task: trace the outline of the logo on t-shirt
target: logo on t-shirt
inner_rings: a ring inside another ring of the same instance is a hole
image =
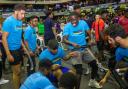
[[[83,31],[81,30],[77,30],[79,31],[74,31],[73,34],[75,35],[79,35],[83,33]]]
[[[16,26],[15,29],[16,31],[21,30],[22,30],[22,26]]]

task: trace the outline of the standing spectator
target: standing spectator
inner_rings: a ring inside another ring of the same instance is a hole
[[[38,34],[40,35],[44,35],[44,26],[43,19],[41,18],[39,19],[38,28]]]
[[[122,26],[126,33],[127,35],[128,33],[128,24],[127,11],[125,14],[121,16],[119,20],[119,24]]]
[[[2,69],[3,71],[2,66],[3,68],[2,63],[3,60],[1,58],[3,53],[1,51],[3,49],[2,46],[2,29],[1,31],[2,26],[2,22],[0,22],[0,86],[2,84],[8,83],[10,81],[8,80],[4,80],[6,79],[2,78]]]
[[[31,57],[32,61],[34,67],[32,71],[31,69],[31,65],[32,66],[29,59],[28,63],[29,65],[27,69],[28,73],[28,76],[33,73],[35,72],[36,61],[35,60],[35,52],[37,47],[36,42],[37,42],[36,39],[37,38],[36,35],[36,31],[35,27],[37,26],[38,22],[38,17],[36,16],[31,16],[30,19],[30,24],[29,25],[25,30],[24,34],[25,44],[28,50]]]
[[[2,43],[2,31],[1,27],[2,29],[2,24],[3,20],[1,19],[0,25],[0,29],[1,33],[0,31],[1,36],[0,40],[1,38],[0,47],[2,55],[1,57],[2,61],[2,67],[4,71],[6,71],[5,62],[6,62],[6,58],[7,58],[5,50]]]
[[[22,40],[22,20],[25,16],[25,6],[21,4],[17,4],[16,6],[15,4],[14,11],[13,15],[12,15],[7,18],[6,19],[3,24],[2,31],[3,29],[2,39],[3,45],[5,49],[7,56],[8,60],[10,63],[12,68],[13,74],[13,80],[14,88],[12,89],[19,89],[21,81],[20,83],[21,75],[20,69],[21,65],[21,63],[20,65],[22,58],[21,50]]]
[[[99,53],[99,58],[100,60],[104,60],[104,56],[103,52],[104,48],[104,36],[103,32],[105,24],[104,23],[103,19],[101,19],[100,15],[96,15],[95,18],[96,20],[93,22],[92,27],[92,31],[95,31],[95,35],[97,46]]]
[[[54,39],[56,39],[56,30],[54,26],[54,23],[52,19],[53,17],[53,13],[50,11],[49,10],[46,14],[47,17],[44,22],[44,29],[45,27],[44,36],[45,45],[47,46],[49,40]]]

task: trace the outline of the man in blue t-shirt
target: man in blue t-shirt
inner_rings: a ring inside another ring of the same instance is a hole
[[[13,79],[14,89],[19,89],[20,83],[20,63],[22,59],[22,56],[20,48],[21,48],[22,40],[22,20],[25,16],[25,6],[21,4],[17,4],[19,5],[15,5],[14,10],[14,11],[13,15],[12,15],[7,18],[6,19],[3,23],[2,30],[3,30],[2,39],[3,45],[5,49],[7,56],[8,60],[10,63],[12,67],[13,75]]]
[[[84,20],[79,20],[79,15],[77,13],[73,12],[72,14],[71,12],[69,19],[70,17],[70,22],[65,25],[63,33],[63,38],[64,42],[68,45],[70,51],[71,51],[75,50],[80,52],[81,53],[81,57],[82,57],[80,60],[83,58],[83,62],[84,61],[89,64],[92,69],[90,83],[89,81],[89,86],[95,87],[97,88],[101,88],[98,83],[95,79],[98,75],[98,68],[96,60],[95,61],[94,57],[92,57],[86,48],[82,48],[82,47],[86,47],[87,45],[86,39],[86,35],[88,35],[89,36],[89,40],[90,42],[90,32],[89,28],[87,24]],[[77,72],[77,73],[81,74],[82,72],[82,62],[81,64],[77,64],[77,63],[73,65],[75,68]]]
[[[47,47],[44,51],[43,50],[39,56],[39,59],[40,61],[46,58],[47,59],[51,60],[54,64],[58,64],[61,65],[61,59],[65,60],[69,60],[71,57],[75,57],[76,56],[77,58],[78,54],[74,52],[72,52],[67,55],[65,54],[64,50],[60,47],[59,46],[57,41],[55,40],[49,40],[48,45],[48,49]]]
[[[46,59],[42,60],[39,62],[39,71],[30,75],[24,82],[21,86],[20,89],[56,89],[49,80],[46,76],[51,72],[51,70],[52,62]]]
[[[36,41],[37,43],[36,38],[37,38],[36,35],[36,31],[35,27],[37,26],[38,22],[38,17],[36,16],[31,16],[30,18],[30,22],[29,26],[25,29],[24,34],[25,43],[26,47],[28,50],[32,60],[32,62],[34,66],[33,70],[30,69],[32,65],[30,62],[30,60],[28,60],[28,65],[29,65],[27,69],[28,73],[28,76],[33,73],[35,72],[35,68],[36,64],[35,59],[35,52],[37,48]]]
[[[118,47],[116,50],[115,57],[116,55],[116,61],[119,62],[123,60],[128,63],[128,58],[127,60],[128,56],[128,48]]]
[[[126,69],[125,67],[126,71],[128,70],[127,66],[128,68],[127,62],[128,64],[128,48],[126,48],[125,41],[123,41],[127,39],[128,41],[127,37],[128,38],[125,32],[121,26],[117,24],[111,24],[107,29],[105,32],[108,37],[108,42],[112,45],[114,46],[112,47],[117,47],[115,51],[115,59],[113,60],[111,60],[110,64],[109,62],[110,68],[110,69],[106,74],[104,78],[100,81],[100,84],[103,85],[106,81],[107,79],[110,75],[111,71],[115,70],[115,69],[118,65],[116,64],[118,64],[122,61],[126,62]],[[122,69],[117,69],[119,73],[119,70],[121,71]],[[128,79],[127,75],[125,78]],[[127,72],[126,74],[128,74]]]

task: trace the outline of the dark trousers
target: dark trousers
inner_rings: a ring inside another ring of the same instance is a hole
[[[128,83],[128,70],[127,70],[124,77],[127,83]]]
[[[28,59],[27,65],[28,64],[27,68],[27,72],[28,74],[27,75],[29,76],[35,72],[36,63],[35,60],[35,56],[31,56],[31,58],[32,59]],[[33,64],[33,68],[32,66]],[[31,60],[31,63],[30,61]]]
[[[104,52],[103,54],[104,46],[104,41],[97,41],[97,46],[99,53],[99,58],[102,60],[104,60]]]
[[[52,40],[56,38],[53,38],[49,39],[51,38],[47,39],[44,38],[45,47],[46,45],[47,47],[49,40]]]
[[[0,61],[0,80],[2,77],[2,61]]]
[[[89,63],[89,64],[91,68],[91,79],[94,79],[99,78],[98,71],[98,66],[96,62],[96,60],[94,60]]]
[[[2,57],[1,56],[2,62],[2,67],[5,71],[5,66],[6,58],[7,58],[5,50],[3,46],[4,45],[1,45],[1,49]]]

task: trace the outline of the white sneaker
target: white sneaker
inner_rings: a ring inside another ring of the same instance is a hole
[[[6,80],[2,78],[0,81],[0,85],[3,84],[5,84],[9,82],[9,80]]]
[[[87,68],[85,73],[83,74],[88,75],[90,72],[89,68]]]
[[[94,80],[91,79],[89,82],[88,86],[98,88],[98,89],[103,87],[101,86],[100,86],[98,82]]]

